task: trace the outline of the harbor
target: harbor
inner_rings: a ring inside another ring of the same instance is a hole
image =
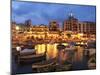
[[[32,50],[27,50],[30,51],[28,54],[28,52],[25,54],[26,53],[22,54],[24,52],[19,52],[21,53],[19,57],[21,58],[17,59],[17,60],[16,62],[15,57],[13,54],[12,61],[13,59],[12,63],[15,67],[13,68],[16,68],[12,70],[16,70],[12,72],[14,73],[15,71],[16,75],[18,72],[18,74],[31,73],[49,72],[66,71],[79,70],[83,70],[88,69],[88,65],[89,57],[93,54],[95,54],[95,52],[93,53],[89,56],[88,55],[90,54],[86,54],[86,50],[87,51],[84,47],[78,46],[72,46],[75,48],[70,47],[72,48],[70,48],[68,43],[63,43],[62,42],[61,47],[56,47],[59,46],[59,43],[54,43],[56,44],[38,44],[34,46],[35,53],[32,52],[31,54],[31,51]],[[95,50],[94,48],[93,52]],[[26,62],[28,63],[25,63]]]

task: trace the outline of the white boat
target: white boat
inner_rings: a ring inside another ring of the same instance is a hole
[[[26,49],[28,48],[24,49],[20,51],[20,55],[25,55],[32,54],[36,54],[36,50],[34,49]]]

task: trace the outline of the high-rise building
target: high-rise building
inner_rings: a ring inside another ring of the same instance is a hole
[[[72,13],[71,13],[68,18],[68,19],[64,21],[63,26],[63,30],[66,31],[72,31],[77,32],[77,29],[78,19],[75,18]]]
[[[51,21],[49,24],[49,30],[52,31],[58,31],[59,29],[59,24],[55,21]]]
[[[78,32],[81,33],[92,34],[96,34],[96,23],[95,22],[91,22],[85,21],[83,22],[79,22],[78,25]]]
[[[87,33],[87,24],[84,22],[78,22],[78,26],[77,24],[78,28],[78,33]]]

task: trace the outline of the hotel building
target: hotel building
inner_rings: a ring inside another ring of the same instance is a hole
[[[96,23],[95,22],[91,22],[86,21],[82,22],[78,22],[78,33],[91,34],[96,34]]]
[[[63,30],[66,31],[70,31],[77,32],[77,29],[78,19],[77,19],[71,14],[68,18],[68,19],[64,21],[63,26]]]

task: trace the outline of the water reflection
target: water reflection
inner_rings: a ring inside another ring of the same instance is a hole
[[[74,56],[75,61],[82,61],[83,57],[84,48],[79,46],[75,47],[77,48],[77,50],[75,54],[75,58]]]
[[[35,48],[37,52],[37,54],[44,53],[46,50],[47,48],[47,59],[53,58],[57,57],[58,50],[57,49],[57,45],[59,44],[56,43],[54,44],[37,44],[35,47]],[[67,42],[66,44],[64,43],[62,44],[67,45]]]
[[[58,53],[57,47],[58,43],[54,43],[56,44],[37,44],[35,47],[35,48],[37,52],[37,54],[44,53],[46,50],[47,48],[47,59],[49,59],[57,57]],[[73,60],[76,61],[81,61],[83,58],[83,52],[84,48],[79,46],[76,47],[77,50],[73,56]],[[66,46],[69,44],[67,43],[61,43]],[[63,57],[62,56],[62,58],[63,58]]]

